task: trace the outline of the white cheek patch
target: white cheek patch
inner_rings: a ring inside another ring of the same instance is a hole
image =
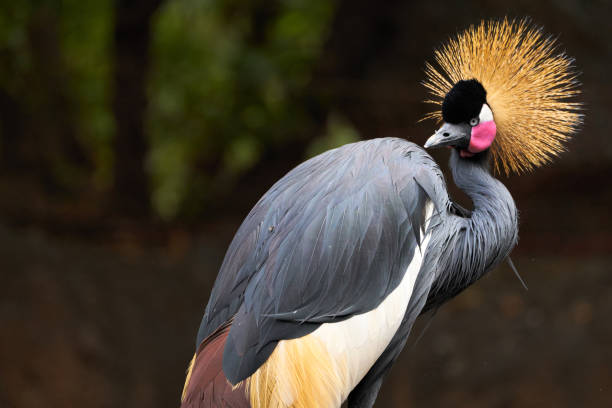
[[[479,122],[481,123],[491,121],[493,120],[493,115],[491,110],[489,106],[485,103],[482,107],[479,116]]]

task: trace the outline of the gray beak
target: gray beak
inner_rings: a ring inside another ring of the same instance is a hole
[[[471,127],[466,123],[456,124],[444,123],[442,127],[438,130],[428,139],[424,145],[424,148],[431,148],[447,146],[468,147],[471,133]]]

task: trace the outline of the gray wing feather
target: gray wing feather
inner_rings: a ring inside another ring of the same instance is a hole
[[[424,222],[424,207],[430,193],[436,195],[434,183],[428,178],[424,180],[423,167],[435,164],[424,151],[414,144],[398,139],[377,139],[344,146],[318,156],[298,166],[279,181],[262,197],[242,224],[229,248],[217,279],[199,331],[198,343],[223,322],[234,318],[224,352],[224,371],[230,382],[235,383],[251,375],[268,357],[279,340],[300,337],[313,331],[322,323],[338,321],[374,309],[399,283],[420,241],[420,229]]]

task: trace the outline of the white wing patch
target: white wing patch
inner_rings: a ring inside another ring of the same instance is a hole
[[[401,282],[378,307],[366,313],[360,314],[338,323],[325,323],[308,336],[318,337],[326,346],[330,355],[336,362],[338,368],[345,366],[349,373],[343,373],[349,377],[341,398],[343,402],[352,390],[362,379],[387,347],[400,325],[407,309],[415,283],[430,236],[425,234],[433,211],[433,205],[428,201],[426,208],[426,222],[422,232],[421,250],[417,247],[414,255]]]
[[[325,323],[308,335],[295,339],[279,341],[278,345],[268,359],[245,383],[252,408],[279,408],[283,407],[306,408],[312,407],[331,408],[340,406],[377,360],[386,348],[397,331],[405,315],[430,237],[426,233],[433,210],[432,202],[428,202],[425,208],[425,225],[421,232],[422,239],[421,248],[416,248],[412,259],[399,285],[375,309],[337,323]]]

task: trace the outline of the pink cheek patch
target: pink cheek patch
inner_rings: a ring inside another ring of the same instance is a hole
[[[471,129],[471,136],[469,145],[467,150],[472,153],[478,153],[483,151],[489,148],[495,137],[496,133],[496,124],[492,119],[491,121],[483,122],[476,126]]]

